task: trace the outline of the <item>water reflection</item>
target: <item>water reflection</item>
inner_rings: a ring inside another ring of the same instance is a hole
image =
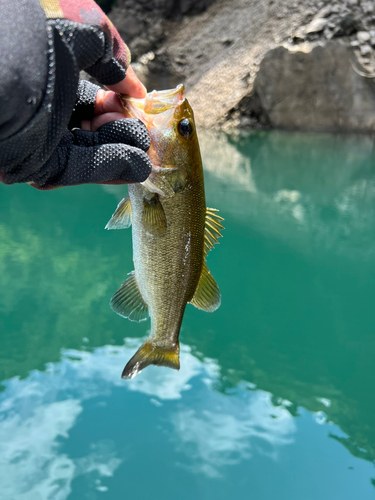
[[[189,457],[193,464],[190,469],[206,474],[210,477],[220,477],[223,467],[237,464],[244,460],[250,459],[253,454],[261,454],[276,461],[279,457],[278,449],[282,446],[293,443],[293,435],[296,430],[295,422],[286,408],[272,406],[271,395],[258,390],[255,394],[246,394],[249,397],[233,399],[210,397],[204,407],[196,410],[190,408],[179,412],[173,417],[175,431],[178,436],[181,451],[189,450]]]
[[[367,136],[355,136],[304,134],[291,134],[280,132],[260,132],[234,138],[208,131],[199,133],[205,168],[209,178],[207,193],[208,198],[213,205],[224,205],[226,211],[247,221],[253,228],[278,239],[311,255],[317,249],[320,255],[327,251],[354,257],[373,258],[375,250],[375,169],[374,138]]]
[[[213,316],[188,307],[180,336],[185,344],[181,372],[149,368],[128,384],[119,378],[123,366],[147,331],[147,323],[133,324],[111,313],[107,302],[132,267],[130,231],[105,232],[103,228],[125,188],[92,186],[41,193],[24,186],[0,187],[0,378],[6,382],[1,397],[1,483],[12,500],[95,498],[102,495],[123,495],[125,481],[129,496],[166,498],[161,482],[167,469],[174,469],[169,492],[183,498],[225,499],[251,492],[255,498],[273,498],[276,487],[280,498],[331,499],[372,498],[375,454],[375,400],[373,392],[375,346],[374,329],[375,171],[373,163],[373,144],[370,138],[261,133],[235,139],[220,135],[201,135],[206,175],[208,205],[219,208],[226,221],[225,237],[209,257],[209,267],[220,285],[224,303]],[[149,482],[141,474],[147,468]]]
[[[163,447],[169,442],[172,447],[169,453],[171,466],[212,478],[220,478],[236,465],[257,460],[261,457],[278,468],[285,455],[282,450],[297,443],[304,434],[303,427],[307,425],[309,433],[322,434],[307,414],[302,415],[302,423],[295,420],[288,410],[289,402],[285,401],[275,406],[269,393],[245,385],[239,386],[230,397],[213,390],[220,370],[215,362],[195,358],[187,346],[182,346],[182,371],[172,377],[167,369],[151,368],[126,384],[118,377],[124,361],[140,343],[129,338],[123,347],[105,346],[89,352],[71,350],[64,352],[60,362],[49,365],[45,372],[33,371],[24,381],[17,378],[8,381],[0,399],[1,441],[0,476],[3,498],[35,499],[46,500],[50,498],[65,499],[74,491],[74,481],[81,476],[86,476],[86,489],[107,492],[114,476],[123,474],[124,468],[133,471],[132,458],[136,454],[137,443],[129,439],[139,415],[131,412],[135,400],[130,394],[137,393],[147,399],[149,418],[141,417],[154,437],[142,455],[145,468],[152,467],[154,452],[160,448],[159,457],[163,461]],[[102,411],[112,411],[114,405],[124,424],[116,429],[116,440],[109,438],[106,427],[114,421]],[[326,423],[317,415],[315,420],[329,428],[323,434],[342,431]],[[93,433],[82,431],[93,419],[97,422]],[[338,464],[346,459],[335,450]],[[363,468],[363,464],[350,460],[355,466]],[[76,426],[81,427],[81,435],[74,432]],[[172,461],[178,457],[179,461],[174,466]]]

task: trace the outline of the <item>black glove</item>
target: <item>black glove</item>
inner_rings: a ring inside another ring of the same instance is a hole
[[[68,125],[68,129],[79,128],[81,127],[81,120],[91,120],[94,118],[95,106],[95,102],[97,93],[100,87],[86,80],[80,80],[79,83],[77,93],[77,99]]]
[[[0,32],[0,166],[0,180],[8,184],[26,182],[43,189],[51,187],[91,182],[129,181],[140,182],[146,179],[151,169],[150,161],[145,152],[150,145],[146,128],[137,121],[127,125],[105,125],[96,135],[79,134],[71,129],[80,125],[82,119],[93,119],[95,98],[98,87],[87,82],[79,84],[79,70],[84,69],[108,86],[124,79],[129,61],[129,52],[110,22],[94,2],[84,1],[82,9],[79,2],[66,1],[52,2],[0,0],[3,23]],[[90,3],[92,7],[87,11],[84,7]],[[41,4],[46,5],[46,13],[42,9]]]
[[[43,169],[44,175],[38,182],[43,186],[66,186],[87,183],[109,183],[113,181],[140,182],[146,180],[151,171],[151,162],[146,153],[150,146],[150,138],[146,128],[138,119],[123,119],[104,124],[95,132],[86,131],[78,129],[65,132],[59,144]]]

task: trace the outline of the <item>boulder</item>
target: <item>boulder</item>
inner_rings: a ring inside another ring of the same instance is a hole
[[[278,128],[323,131],[347,131],[370,132],[375,130],[375,79],[362,77],[353,69],[355,57],[351,49],[339,40],[334,40],[321,45],[305,44],[298,50],[290,50],[285,47],[279,47],[268,52],[262,61],[254,83],[254,90],[272,127]]]

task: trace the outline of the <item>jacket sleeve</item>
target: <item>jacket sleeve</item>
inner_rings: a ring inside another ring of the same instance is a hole
[[[79,72],[84,69],[101,83],[109,85],[117,83],[125,77],[130,60],[129,50],[110,21],[93,0],[29,0],[25,2],[14,2],[10,0],[0,0],[4,29],[0,29],[0,67],[7,69],[0,73],[0,164],[1,180],[6,183],[27,182],[41,186],[48,185],[55,176],[53,164],[50,160],[67,130],[74,108],[81,119],[91,119],[93,114],[96,88],[89,84],[79,85]],[[72,126],[77,123],[73,114]],[[147,164],[147,172],[151,166]]]

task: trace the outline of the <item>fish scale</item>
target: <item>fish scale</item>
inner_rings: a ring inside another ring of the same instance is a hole
[[[166,234],[158,238],[148,231],[142,223],[142,211],[143,207],[142,196],[139,192],[142,186],[132,186],[128,189],[133,209],[133,254],[136,279],[143,297],[148,306],[151,319],[151,338],[158,340],[167,338],[174,342],[178,342],[178,335],[183,315],[186,305],[193,297],[200,275],[203,263],[204,237],[205,202],[203,182],[199,182],[189,191],[188,195],[179,193],[169,200],[161,201],[166,217],[167,225]],[[186,208],[193,205],[198,217],[191,217]]]

